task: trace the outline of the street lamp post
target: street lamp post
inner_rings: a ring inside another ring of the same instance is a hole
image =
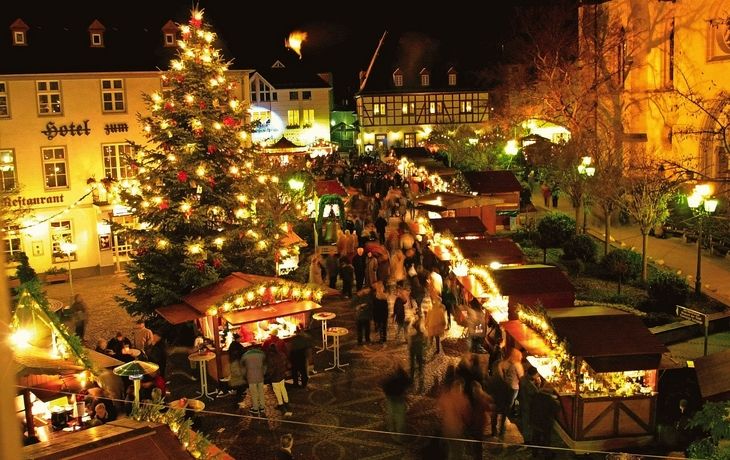
[[[592,164],[592,157],[588,156],[582,158],[581,164],[577,167],[579,175],[585,180],[595,175],[595,168]],[[582,194],[581,199],[583,207],[583,224],[582,233],[585,234],[586,232],[587,220],[587,212],[585,200],[585,193],[583,190]]]
[[[697,244],[698,248],[697,255],[697,270],[695,282],[695,294],[701,294],[701,278],[702,244],[703,240],[703,216],[711,214],[715,212],[718,202],[716,199],[710,199],[712,192],[711,187],[705,183],[701,185],[696,185],[693,194],[687,197],[687,201],[688,205],[698,217],[698,237]]]
[[[77,250],[77,245],[70,242],[63,242],[60,246],[62,252],[66,254],[68,262],[69,281],[70,287],[70,304],[68,305],[73,305],[75,299],[74,298],[73,279],[71,265],[71,254]]]
[[[507,169],[511,169],[511,166],[512,162],[519,151],[519,147],[517,141],[518,140],[509,140],[506,145],[504,149],[505,153],[510,156],[510,161]]]

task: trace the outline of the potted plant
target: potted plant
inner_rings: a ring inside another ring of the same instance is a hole
[[[69,278],[68,270],[66,268],[58,267],[53,267],[49,268],[46,272],[45,281],[46,283],[63,282],[67,281]]]

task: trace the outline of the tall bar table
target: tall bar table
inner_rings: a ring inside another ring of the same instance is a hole
[[[342,371],[344,371],[343,367],[349,365],[349,363],[342,364],[340,361],[340,337],[345,335],[349,332],[348,329],[341,327],[333,327],[326,329],[325,334],[329,337],[333,337],[333,344],[331,348],[334,354],[332,367],[326,368],[325,371],[332,370],[336,368]]]
[[[217,393],[215,392],[208,392],[207,373],[207,362],[215,358],[216,354],[212,352],[209,352],[204,354],[194,353],[189,355],[189,359],[191,362],[195,362],[199,364],[200,372],[201,389],[198,393],[200,395],[190,399],[196,399],[206,397],[212,400],[215,398],[211,397]]]
[[[335,318],[337,314],[329,312],[318,312],[312,315],[313,319],[321,321],[322,333],[322,347],[317,353],[324,351],[329,349],[328,342],[328,337],[326,333],[327,327],[327,321]]]

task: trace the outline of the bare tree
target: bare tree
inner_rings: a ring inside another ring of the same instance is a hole
[[[623,182],[624,196],[623,194],[622,206],[630,217],[635,220],[642,234],[642,280],[647,281],[647,263],[648,237],[651,230],[656,226],[665,222],[669,214],[668,204],[676,192],[682,178],[674,176],[668,177],[660,162],[646,160],[641,163],[631,164],[630,173],[625,176]]]

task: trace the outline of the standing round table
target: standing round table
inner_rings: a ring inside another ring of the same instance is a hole
[[[201,389],[198,393],[199,395],[191,399],[206,397],[212,400],[212,395],[216,395],[216,392],[208,392],[207,377],[207,362],[215,358],[216,354],[212,352],[209,352],[204,354],[196,353],[190,354],[188,358],[191,362],[199,364],[200,372]]]
[[[340,337],[345,335],[349,332],[348,329],[341,327],[332,327],[325,330],[326,336],[333,338],[333,342],[332,349],[334,354],[333,363],[332,367],[326,368],[325,371],[332,370],[336,368],[342,371],[344,371],[343,367],[349,365],[349,363],[344,364],[340,363]]]
[[[326,333],[327,327],[327,321],[335,318],[337,314],[329,312],[319,312],[312,315],[313,319],[321,321],[322,331],[322,347],[317,353],[324,351],[329,349],[328,344],[328,337]]]

